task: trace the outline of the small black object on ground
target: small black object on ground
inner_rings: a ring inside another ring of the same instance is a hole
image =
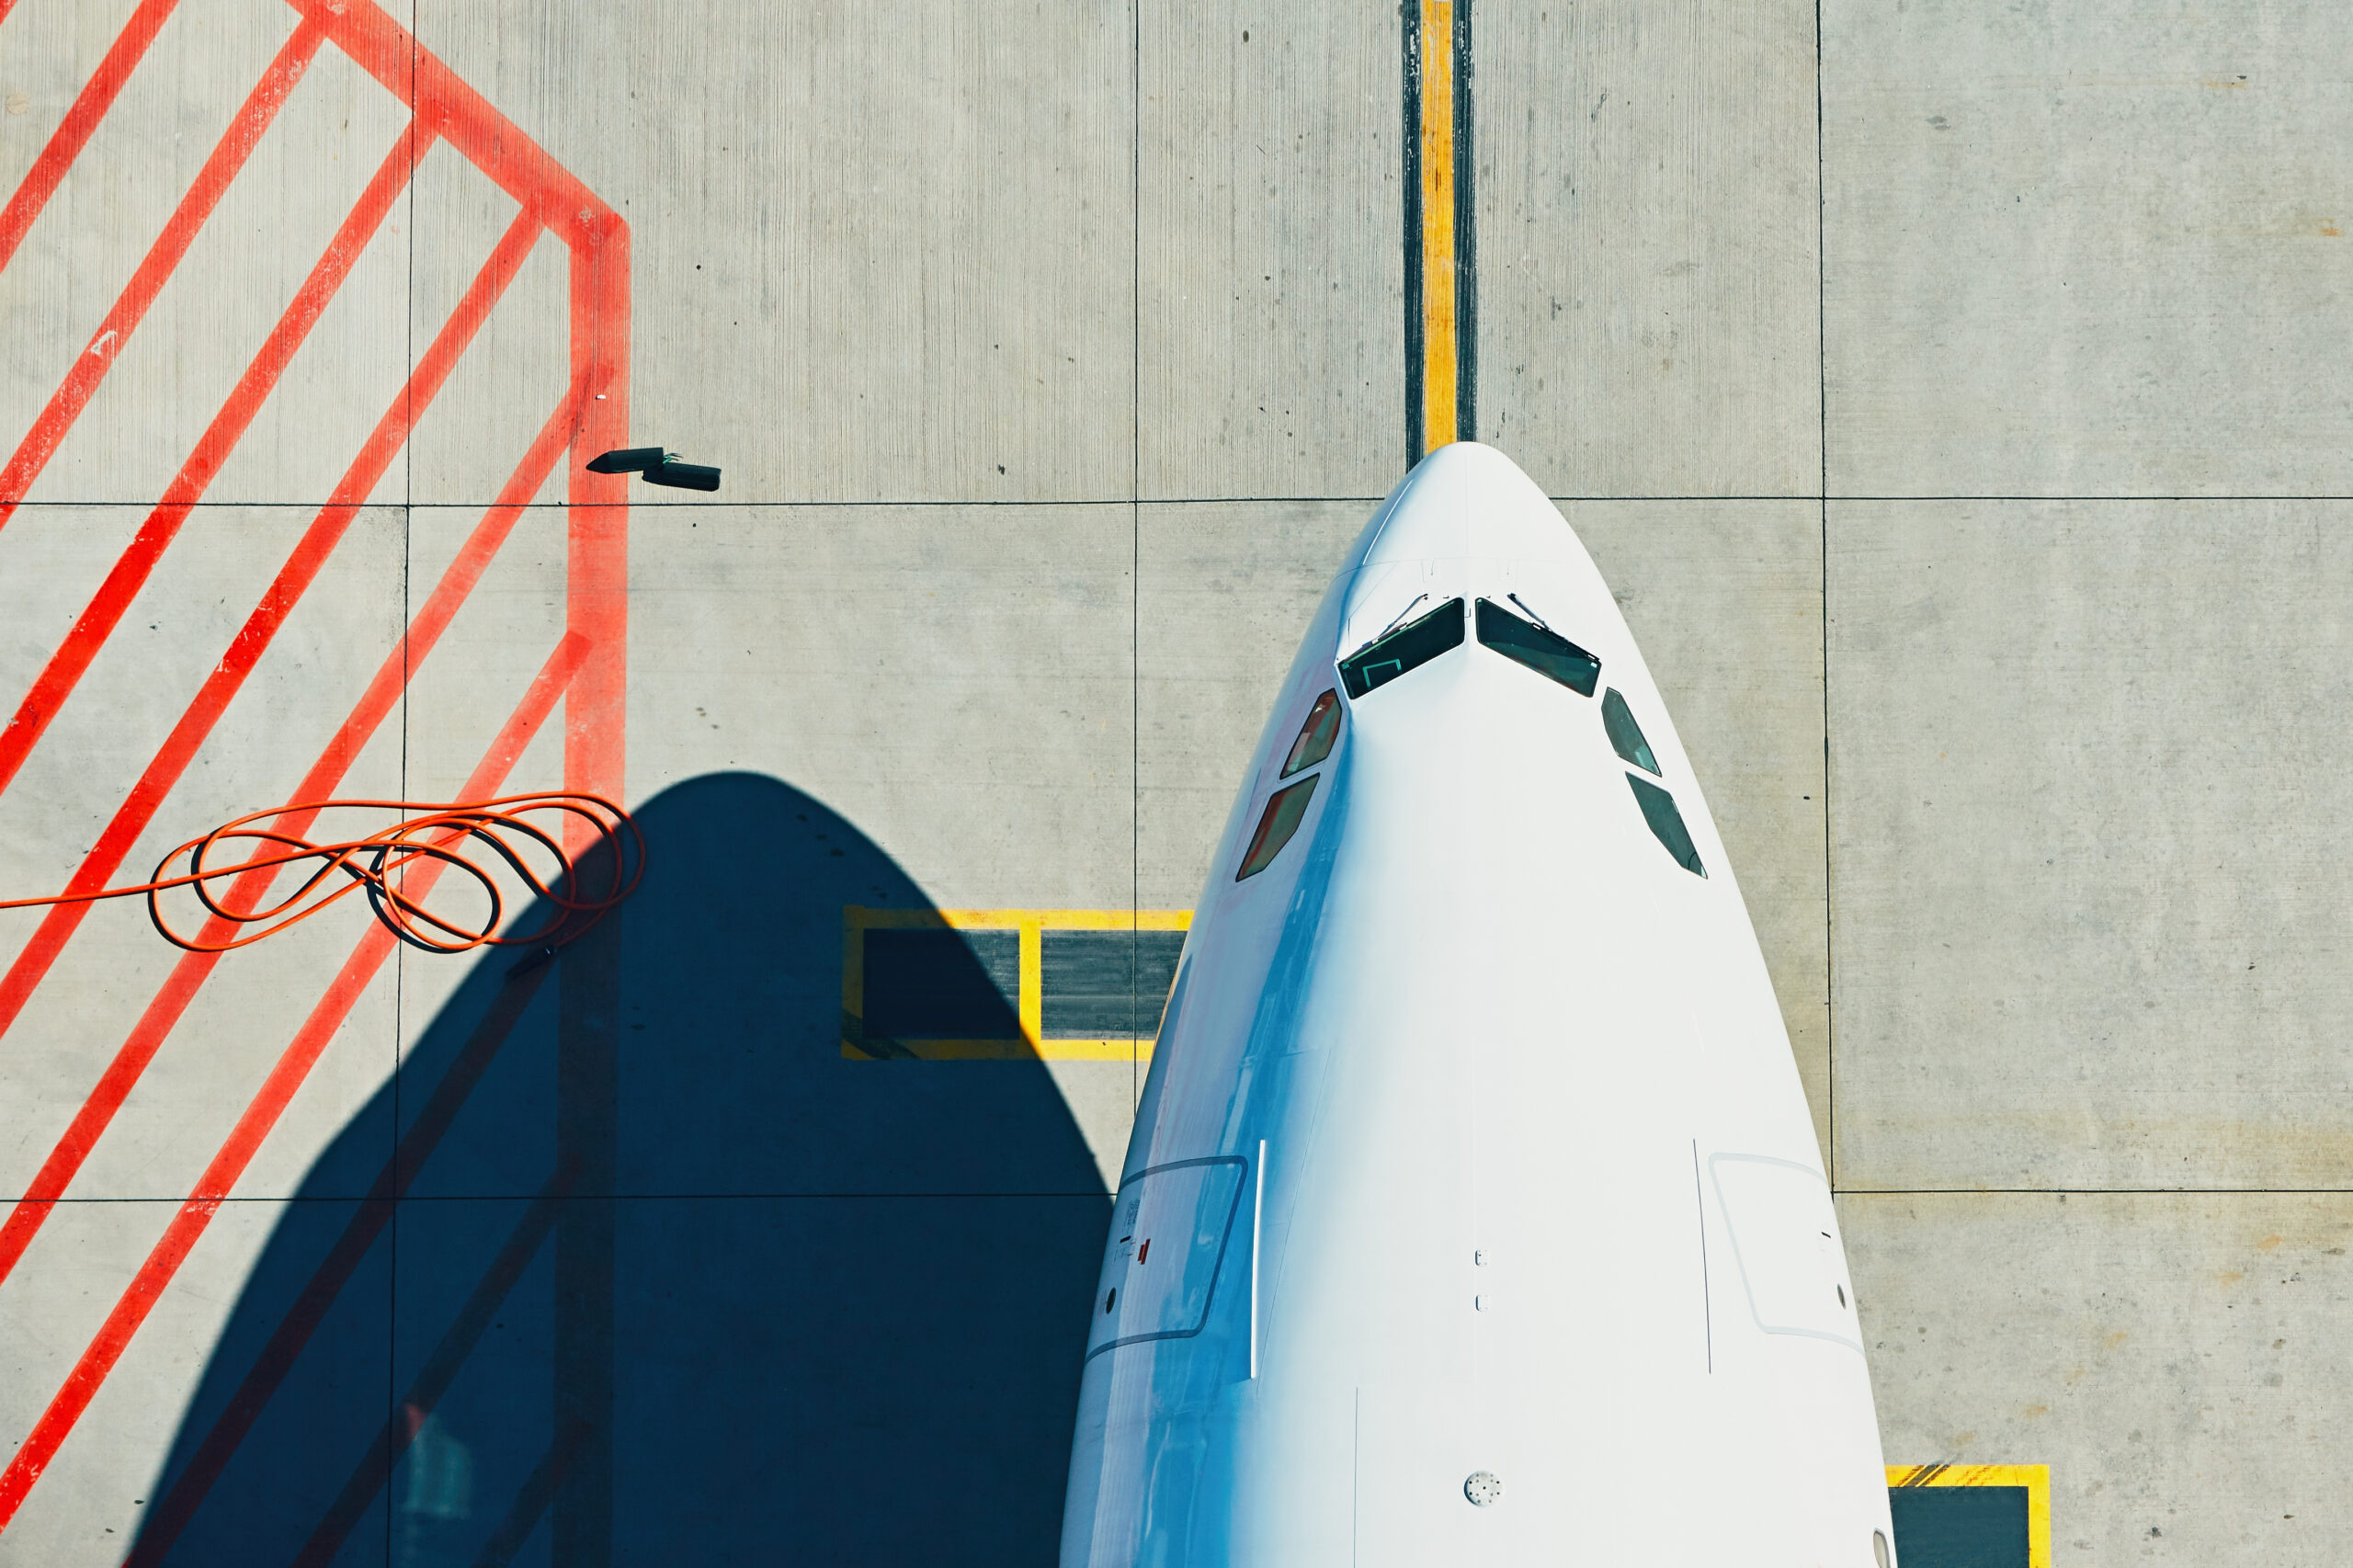
[[[600,454],[586,463],[587,471],[602,474],[641,472],[648,483],[667,487],[712,492],[719,490],[722,471],[716,467],[684,462],[660,447],[615,449]]]

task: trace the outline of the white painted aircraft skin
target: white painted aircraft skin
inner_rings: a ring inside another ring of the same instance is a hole
[[[1506,457],[1470,443],[1444,447],[1415,468],[1364,529],[1305,635],[1215,854],[1152,1062],[1095,1298],[1062,1541],[1063,1568],[1362,1568],[1575,1562],[1759,1568],[1879,1568],[1892,1528],[1865,1358],[1827,1186],[1782,1022],[1729,861],[1665,707],[1604,580],[1558,511]],[[1319,694],[1342,687],[1335,661],[1451,599],[1523,607],[1601,662],[1590,698],[1463,636],[1461,644],[1349,701],[1331,756],[1284,781],[1277,776]],[[1611,687],[1637,720],[1706,873],[1688,871],[1648,827],[1601,715]],[[1249,835],[1277,788],[1318,778],[1300,828],[1264,871],[1235,880]]]

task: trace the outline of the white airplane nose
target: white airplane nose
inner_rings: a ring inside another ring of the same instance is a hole
[[[1366,556],[1366,564],[1461,558],[1521,559],[1573,554],[1577,550],[1565,524],[1542,491],[1500,450],[1474,442],[1458,442],[1427,455],[1407,478],[1380,535]]]

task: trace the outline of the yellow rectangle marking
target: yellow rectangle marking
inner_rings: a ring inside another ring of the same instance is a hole
[[[1154,1043],[1151,1040],[1045,1040],[1042,1035],[1042,950],[1047,930],[1188,931],[1193,915],[1189,910],[1017,909],[893,909],[845,905],[841,1057],[868,1062],[904,1055],[916,1061],[1051,1061],[1149,1062]],[[868,1051],[853,1040],[864,1015],[863,932],[875,929],[1014,930],[1019,938],[1017,1017],[1021,1040],[904,1040],[891,1041],[892,1053]]]
[[[2029,1568],[2052,1568],[2049,1469],[2048,1465],[1960,1464],[1886,1466],[1886,1482],[1891,1490],[1923,1487],[2022,1487],[2028,1492]]]

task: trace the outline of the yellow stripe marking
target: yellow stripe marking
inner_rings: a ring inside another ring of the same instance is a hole
[[[1040,1047],[1042,1038],[1042,922],[1031,916],[1018,923],[1018,1020],[1024,1038],[1034,1052]]]
[[[845,923],[864,929],[1017,929],[1033,920],[1041,929],[1189,931],[1191,910],[1001,909],[895,909],[845,906]]]
[[[902,1040],[894,1042],[921,1062],[978,1061],[1069,1061],[1150,1062],[1154,1041],[1143,1040],[1086,1040],[1056,1039],[1032,1044],[1026,1040]],[[839,1052],[844,1059],[866,1062],[883,1060],[844,1040]]]
[[[1420,0],[1421,108],[1420,147],[1422,233],[1424,444],[1426,452],[1457,440],[1458,385],[1452,28],[1453,0]]]

